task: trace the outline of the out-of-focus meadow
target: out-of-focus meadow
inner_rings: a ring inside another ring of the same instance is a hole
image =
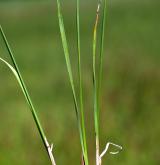
[[[103,160],[103,164],[122,165],[160,165],[160,124],[159,120],[160,116],[160,49],[160,2],[155,0],[134,0],[126,1],[114,0],[109,2],[108,9],[106,32],[104,67],[103,77],[101,107],[101,149],[105,147],[106,142],[111,141],[123,146],[123,151],[119,154],[115,156],[107,154]],[[70,86],[67,73],[59,31],[56,6],[56,2],[51,0],[45,1],[25,1],[5,0],[0,2],[0,24],[2,25],[15,55],[16,59],[29,90],[39,116],[48,138],[54,145],[53,149],[57,164],[71,165],[76,165],[80,164],[80,146]],[[1,62],[0,67],[0,165],[31,165],[29,164],[39,165],[50,164],[46,153],[36,128],[31,114],[15,79],[5,66]],[[83,74],[84,86],[86,121],[90,160],[93,165],[95,153],[93,116],[92,99],[92,78],[91,74],[92,54],[92,37],[96,8],[96,0],[89,0],[81,2],[81,31]],[[76,56],[76,44],[75,13],[76,1],[62,1],[63,11],[67,35],[70,45],[72,65],[76,74],[77,59]],[[0,40],[0,56],[8,60],[7,52],[1,37]]]

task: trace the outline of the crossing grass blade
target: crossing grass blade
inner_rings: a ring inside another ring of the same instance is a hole
[[[19,84],[25,97],[27,102],[29,106],[35,122],[37,127],[40,134],[40,136],[47,152],[52,164],[53,165],[55,165],[56,164],[53,156],[52,153],[51,147],[48,142],[41,125],[39,119],[37,115],[34,107],[29,94],[27,89],[20,72],[18,66],[16,62],[13,54],[10,47],[6,37],[1,26],[0,27],[0,33],[7,49],[10,57],[13,64],[13,66],[12,66],[7,62],[1,58],[0,59],[1,61],[7,65],[14,75],[18,81]]]
[[[0,61],[4,63],[12,72],[17,80],[24,94],[24,91],[21,83],[18,75],[15,69],[5,60],[1,58],[0,57]]]
[[[75,110],[77,121],[79,131],[80,139],[81,146],[84,158],[86,157],[85,154],[84,142],[83,137],[83,133],[81,123],[81,119],[78,106],[77,98],[75,90],[73,78],[71,66],[70,60],[70,56],[68,46],[65,30],[63,19],[61,11],[61,5],[59,0],[57,0],[58,16],[60,30],[62,42],[64,52],[67,68],[68,73],[69,77],[70,84],[71,86],[72,92],[75,108]]]
[[[83,93],[82,80],[82,76],[81,61],[81,50],[80,35],[80,2],[81,1],[77,0],[76,16],[77,30],[77,46],[78,62],[78,70],[79,84],[79,88],[80,102],[79,100],[80,104],[81,120],[82,127],[83,139],[85,156],[84,159],[86,165],[88,165],[89,161],[88,163],[88,154],[87,147],[86,134],[85,123],[84,112],[83,97]]]

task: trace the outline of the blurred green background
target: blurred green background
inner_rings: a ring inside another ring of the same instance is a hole
[[[101,151],[105,146],[105,144],[109,141],[122,145],[124,149],[121,153],[115,156],[107,154],[103,160],[103,164],[122,165],[160,165],[160,124],[159,120],[160,114],[160,55],[160,0],[111,0],[108,5],[108,11],[106,31],[105,51],[101,107]],[[54,153],[57,163],[61,165],[76,165],[80,164],[80,146],[70,86],[67,73],[59,31],[57,16],[56,2],[49,0],[26,1],[6,0],[0,0],[0,23],[3,27],[14,53],[18,64],[25,80],[45,131],[48,138],[54,145]],[[32,117],[27,105],[14,77],[1,62],[0,67],[0,165],[31,165],[29,164],[39,165],[50,164]],[[81,32],[84,91],[87,131],[90,161],[93,165],[95,161],[95,150],[92,99],[92,78],[91,74],[92,54],[92,35],[97,1],[93,0],[81,1]],[[76,1],[72,0],[68,1],[63,1],[63,11],[67,35],[70,45],[72,65],[74,70],[75,79],[78,87],[76,72],[77,61],[76,54],[76,44],[75,13]],[[1,37],[0,40],[0,56],[8,60],[7,52]]]

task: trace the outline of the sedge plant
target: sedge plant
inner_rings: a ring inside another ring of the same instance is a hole
[[[110,145],[114,146],[119,150],[116,152],[110,152],[110,154],[118,154],[122,147],[113,143],[109,142],[106,145],[105,149],[100,153],[100,139],[99,141],[100,133],[100,107],[101,87],[102,75],[103,65],[104,43],[105,28],[107,5],[107,0],[98,0],[96,15],[95,24],[93,28],[93,40],[92,47],[93,45],[92,64],[93,88],[93,112],[94,116],[95,138],[95,159],[96,165],[102,165],[102,158],[107,152]],[[75,109],[75,111],[80,140],[81,147],[82,153],[82,165],[89,165],[88,148],[86,135],[84,103],[83,96],[82,70],[81,63],[81,55],[80,20],[80,0],[76,0],[76,28],[77,54],[78,64],[77,66],[79,82],[79,92],[76,92],[75,85],[73,77],[73,73],[71,65],[69,48],[64,25],[62,12],[60,0],[56,0],[57,4],[58,15],[59,25],[61,37],[65,58],[69,78]],[[0,27],[0,33],[4,42],[10,58],[12,63],[12,64],[1,58],[0,57],[0,61],[4,63],[12,72],[16,78],[28,104],[43,143],[46,150],[50,159],[52,165],[56,165],[56,163],[52,151],[53,146],[49,144],[36,112],[34,107],[30,96],[21,74],[11,49],[1,26]],[[97,36],[100,35],[100,39],[99,50],[97,47]],[[97,29],[100,24],[100,34],[99,34]]]

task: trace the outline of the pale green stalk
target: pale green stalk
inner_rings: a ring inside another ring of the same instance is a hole
[[[95,125],[96,143],[96,165],[100,165],[101,163],[99,143],[99,127],[100,122],[99,121],[100,105],[100,90],[102,78],[103,61],[103,57],[104,41],[105,24],[106,14],[106,0],[104,0],[104,5],[103,9],[102,22],[101,32],[100,51],[100,55],[98,59],[99,65],[98,71],[99,71],[97,75],[96,62],[96,57],[97,39],[97,31],[100,14],[100,9],[103,1],[99,0],[98,3],[96,18],[95,26],[94,27],[93,44],[93,77],[94,95],[94,119]],[[98,78],[98,82],[97,80]]]
[[[99,154],[100,156],[99,140],[99,108],[98,91],[98,86],[96,66],[96,58],[97,42],[97,31],[98,25],[100,14],[101,2],[102,4],[101,0],[99,0],[98,3],[97,9],[96,18],[94,29],[93,38],[93,87],[94,103],[94,118],[95,130],[96,146],[96,165],[100,165],[100,159]]]
[[[18,83],[19,83],[24,95],[29,106],[35,122],[39,132],[44,145],[48,153],[48,155],[51,161],[52,165],[55,165],[56,164],[54,158],[52,154],[52,148],[49,144],[45,135],[42,127],[39,120],[34,107],[29,94],[27,89],[20,72],[18,66],[16,62],[13,54],[10,47],[5,35],[1,26],[0,27],[0,32],[2,36],[4,42],[10,57],[13,64],[13,67],[8,63],[4,60],[2,58],[1,61],[5,63],[12,71],[16,77],[18,81]]]
[[[88,165],[89,161],[88,163],[88,158],[87,143],[86,138],[85,125],[84,112],[83,97],[83,91],[82,82],[81,63],[81,51],[80,36],[80,19],[79,12],[80,14],[79,0],[77,0],[77,11],[76,15],[77,29],[77,46],[78,62],[78,67],[79,83],[79,87],[80,101],[80,105],[81,117],[82,131],[83,135],[84,151],[85,153],[84,157],[85,165]]]

